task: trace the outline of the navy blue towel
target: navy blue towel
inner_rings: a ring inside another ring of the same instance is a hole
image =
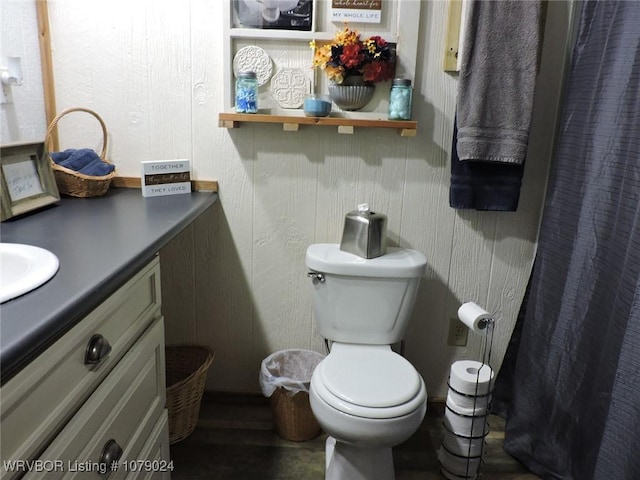
[[[94,150],[90,149],[68,149],[61,152],[52,152],[51,157],[55,163],[61,166],[89,176],[102,176],[107,175],[115,169],[114,165],[104,162]]]
[[[457,209],[468,209],[498,211],[517,211],[524,168],[524,164],[465,161],[460,160],[457,153],[457,119],[454,123],[454,131],[452,145],[450,197],[450,207]]]

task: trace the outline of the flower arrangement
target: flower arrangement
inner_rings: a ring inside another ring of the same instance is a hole
[[[336,83],[341,84],[347,76],[362,75],[365,82],[375,83],[392,79],[395,72],[395,49],[385,40],[379,36],[372,36],[362,40],[359,32],[346,27],[342,30],[337,32],[332,42],[319,46],[313,41],[309,44],[314,51],[313,68],[319,68],[324,71],[328,78]]]

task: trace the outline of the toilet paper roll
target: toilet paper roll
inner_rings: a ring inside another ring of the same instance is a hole
[[[462,415],[471,416],[485,415],[487,413],[489,402],[491,398],[491,395],[479,396],[471,396],[459,394],[451,389],[449,389],[446,401],[446,405],[453,411]]]
[[[452,363],[449,380],[449,386],[458,393],[475,396],[488,394],[492,391],[494,375],[491,367],[480,362],[469,360],[463,360]]]
[[[448,451],[455,455],[465,457],[479,457],[487,452],[486,445],[484,437],[478,438],[468,438],[457,436],[445,429],[442,445]]]
[[[488,424],[486,420],[486,416],[463,416],[454,412],[449,408],[445,406],[445,415],[444,413],[443,423],[446,429],[455,435],[468,438],[477,438],[484,437],[489,431]]]
[[[452,473],[447,471],[444,467],[441,466],[440,471],[440,475],[446,480],[476,480],[476,474],[471,475],[467,476],[461,475],[456,475]]]
[[[481,333],[486,328],[487,320],[492,318],[494,316],[488,312],[474,302],[466,302],[459,307],[458,312],[458,316],[461,322],[465,324],[468,328],[476,333]]]
[[[475,478],[480,465],[480,458],[474,458],[460,457],[453,455],[442,447],[438,451],[437,456],[441,466],[444,470],[457,476],[462,476],[462,478]]]

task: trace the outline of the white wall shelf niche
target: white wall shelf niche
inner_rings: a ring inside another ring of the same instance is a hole
[[[310,31],[251,28],[233,26],[233,0],[224,0],[224,44],[225,61],[224,106],[219,116],[219,127],[236,128],[242,123],[282,123],[284,130],[297,132],[299,125],[337,126],[340,133],[353,133],[354,128],[397,128],[402,136],[415,136],[418,122],[412,120],[399,122],[386,120],[388,105],[388,91],[391,82],[380,83],[372,102],[360,112],[332,112],[331,116],[322,118],[305,117],[301,109],[280,110],[272,97],[269,83],[260,86],[258,104],[261,111],[257,114],[238,114],[234,112],[235,82],[232,66],[234,57],[239,50],[248,45],[258,46],[266,50],[272,58],[274,73],[284,68],[298,68],[309,73],[311,93],[327,93],[328,81],[322,73],[311,70],[313,52],[309,46],[310,41],[326,42],[332,40],[336,32],[344,28],[344,22],[331,20],[331,0],[313,0],[313,18]],[[414,80],[417,54],[417,43],[421,2],[413,0],[385,0],[382,4],[381,23],[348,23],[349,27],[360,32],[362,36],[379,35],[396,45],[396,76]]]

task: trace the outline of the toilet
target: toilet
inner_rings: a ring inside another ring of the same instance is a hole
[[[426,412],[427,393],[424,381],[411,363],[391,349],[391,345],[401,340],[408,324],[414,305],[420,280],[424,273],[426,260],[422,253],[410,249],[388,248],[384,255],[369,260],[341,250],[339,244],[314,244],[307,248],[306,263],[313,281],[315,318],[319,334],[330,342],[330,353],[316,368],[312,376],[309,397],[312,410],[320,425],[328,435],[326,446],[326,480],[394,480],[392,448],[406,440],[418,429]]]

